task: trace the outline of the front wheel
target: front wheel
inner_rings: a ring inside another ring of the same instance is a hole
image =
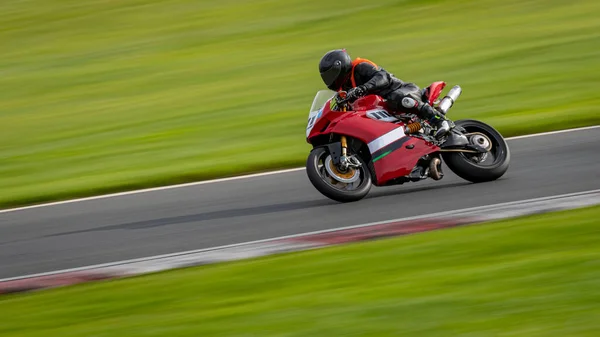
[[[349,168],[345,171],[342,171],[333,164],[332,160],[327,148],[320,147],[312,150],[307,159],[306,167],[308,178],[316,189],[325,196],[333,200],[340,202],[353,202],[364,198],[368,193],[372,185],[371,175],[367,166],[361,158],[357,156],[356,157],[361,164],[359,168]]]
[[[491,181],[495,180],[503,176],[508,169],[510,161],[510,151],[508,146],[501,134],[492,127],[479,121],[473,120],[460,120],[455,122],[457,127],[461,127],[465,129],[464,133],[472,144],[486,148],[489,151],[479,154],[475,154],[460,152],[442,152],[442,157],[449,168],[460,177],[464,179],[475,183]]]

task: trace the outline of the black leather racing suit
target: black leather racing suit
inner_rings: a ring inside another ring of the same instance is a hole
[[[413,112],[423,119],[430,121],[435,117],[444,119],[442,114],[437,111],[427,103],[423,102],[423,92],[416,84],[402,81],[381,67],[378,68],[368,62],[363,62],[356,65],[354,69],[354,75],[356,86],[364,89],[366,94],[376,94],[381,96],[386,100],[389,107],[395,111],[405,110],[408,109],[401,104],[404,97],[409,97],[414,99],[419,103],[417,107],[413,109]],[[348,91],[353,87],[349,77],[342,86],[343,91]]]

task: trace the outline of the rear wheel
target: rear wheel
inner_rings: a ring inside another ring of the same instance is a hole
[[[308,157],[306,167],[308,178],[316,189],[325,196],[333,200],[340,202],[352,202],[357,201],[365,197],[368,193],[372,185],[371,175],[366,164],[360,157],[356,157],[362,166],[355,168],[350,167],[344,171],[341,170],[333,164],[331,156],[325,147],[319,147],[312,150]]]
[[[460,120],[455,122],[456,126],[460,126],[466,130],[465,134],[472,144],[488,149],[486,153],[477,154],[458,152],[442,152],[442,157],[449,168],[460,177],[466,180],[476,183],[496,180],[505,174],[508,169],[510,161],[510,151],[508,146],[501,134],[492,127],[479,121],[473,120]]]

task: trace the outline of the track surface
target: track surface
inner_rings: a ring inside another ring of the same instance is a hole
[[[320,195],[310,184],[304,171],[287,173],[144,193],[22,210],[0,214],[0,278],[4,278],[128,259],[262,239],[273,237],[462,208],[596,189],[600,188],[600,156],[597,151],[600,134],[600,128],[581,131],[511,140],[512,164],[506,175],[498,181],[481,184],[472,184],[462,180],[445,168],[446,177],[439,182],[429,181],[384,188],[374,188],[366,199],[353,204],[338,204]]]

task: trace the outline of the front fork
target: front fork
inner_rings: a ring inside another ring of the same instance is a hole
[[[360,168],[361,164],[359,160],[357,159],[355,155],[352,155],[348,156],[347,150],[348,146],[346,137],[342,134],[340,144],[341,142],[341,153],[340,162],[339,166],[342,171],[346,171],[349,167],[356,168]]]
[[[343,134],[341,137],[341,151],[342,153],[340,159],[340,167],[342,170],[346,170],[348,168],[349,164],[347,154],[347,140],[346,138]]]
[[[353,155],[348,156],[348,144],[346,136],[340,136],[340,142],[330,143],[327,146],[332,159],[333,164],[337,166],[340,170],[345,171],[350,167],[354,167],[357,168],[361,166],[359,160]]]

